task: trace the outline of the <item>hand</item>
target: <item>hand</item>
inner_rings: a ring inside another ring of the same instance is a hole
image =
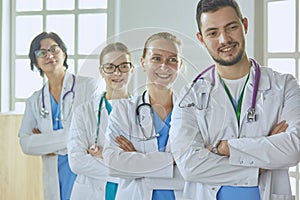
[[[263,174],[266,170],[267,169],[259,168],[259,175]]]
[[[95,157],[102,158],[103,158],[102,153],[102,149],[103,151],[102,147],[99,146],[95,144],[91,146],[87,151],[88,154],[90,154]]]
[[[49,156],[55,156],[57,154],[53,153],[50,153],[45,155]]]
[[[225,156],[230,156],[230,152],[228,144],[228,141],[227,140],[223,140],[221,141],[220,142],[218,146],[217,146],[219,154]]]
[[[32,128],[32,133],[35,134],[40,134],[41,132],[39,129],[35,128],[33,130]]]
[[[117,136],[115,139],[116,143],[118,143],[119,147],[125,151],[128,152],[136,152],[136,150],[132,143],[127,139],[124,136],[120,135],[122,136]]]
[[[288,126],[288,125],[284,119],[283,121],[282,121],[278,124],[276,126],[269,134],[269,136],[270,136],[280,133],[285,132]]]
[[[218,154],[218,155],[223,156],[230,156],[230,153],[228,145],[228,141],[227,140],[224,140],[220,141],[220,142],[217,147],[219,153]],[[205,147],[207,148],[207,149],[213,153],[214,153],[213,150],[213,148],[211,144]]]

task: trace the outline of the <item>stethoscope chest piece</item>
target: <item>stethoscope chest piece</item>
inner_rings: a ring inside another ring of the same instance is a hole
[[[47,118],[49,114],[49,111],[42,107],[40,113],[40,114],[42,118]]]
[[[257,121],[257,116],[255,112],[255,109],[253,108],[249,108],[249,110],[247,112],[247,122],[253,122]]]

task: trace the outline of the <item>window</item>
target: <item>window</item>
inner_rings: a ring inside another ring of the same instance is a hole
[[[44,81],[40,76],[38,72],[34,73],[30,70],[30,61],[28,57],[30,44],[35,36],[44,31],[57,33],[65,43],[67,47],[69,71],[75,73],[81,71],[85,71],[80,67],[89,65],[98,69],[98,56],[99,52],[94,50],[106,41],[107,37],[107,13],[108,1],[106,0],[40,0],[13,0],[11,3],[11,39],[10,44],[11,48],[10,65],[10,75],[11,79],[10,84],[11,97],[10,102],[10,111],[14,111],[23,113],[25,106],[24,101],[35,91],[41,88]]]
[[[264,48],[265,55],[264,59],[266,65],[271,67],[280,72],[287,73],[294,75],[299,81],[300,76],[299,71],[300,59],[300,20],[299,16],[300,4],[298,0],[267,0],[263,2],[265,3],[264,8],[266,8],[265,17],[264,15],[266,32],[264,40],[265,41]],[[300,200],[300,169],[299,164],[298,166],[290,168],[290,177],[292,189],[292,193],[296,196],[296,200]]]

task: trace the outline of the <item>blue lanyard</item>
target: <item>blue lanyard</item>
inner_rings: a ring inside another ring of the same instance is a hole
[[[98,109],[97,127],[96,132],[95,144],[97,144],[98,139],[99,135],[100,120],[101,118],[101,110],[103,103],[103,99],[105,102],[105,106],[109,116],[109,114],[110,114],[112,110],[112,106],[111,105],[106,98],[106,92],[104,92],[101,96]]]

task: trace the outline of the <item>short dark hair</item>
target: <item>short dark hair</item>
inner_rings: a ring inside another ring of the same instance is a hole
[[[200,20],[202,13],[209,12],[214,12],[220,9],[221,8],[228,6],[232,7],[235,11],[238,17],[242,20],[243,18],[240,8],[238,4],[235,0],[200,0],[198,3],[196,13],[196,19],[199,31],[202,36],[201,29],[201,20]]]
[[[40,41],[44,39],[49,38],[55,41],[62,50],[65,53],[66,57],[63,64],[67,70],[68,68],[67,59],[68,55],[67,54],[67,50],[66,46],[62,40],[56,33],[52,32],[46,33],[48,32],[42,32],[33,39],[31,43],[29,52],[30,64],[31,70],[34,70],[34,66],[36,66],[40,73],[40,76],[44,77],[44,72],[39,68],[36,65],[37,62],[36,59],[35,51],[40,49],[41,46]]]

